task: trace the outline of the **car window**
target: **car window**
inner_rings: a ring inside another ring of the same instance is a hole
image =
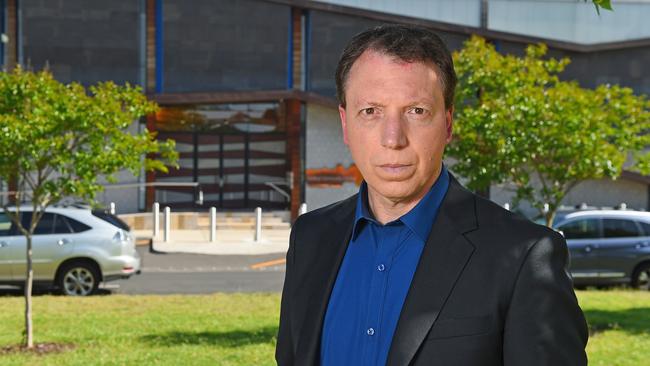
[[[54,214],[50,213],[44,213],[41,218],[36,227],[34,231],[34,235],[40,235],[51,234],[53,233],[54,219]],[[31,224],[32,212],[23,212],[21,215],[21,222],[24,228],[28,230]]]
[[[68,224],[68,223],[65,217],[61,215],[55,214],[54,215],[53,233],[58,234],[67,234],[72,232],[72,230]]]
[[[67,221],[67,222],[72,230],[72,232],[77,233],[83,232],[91,229],[91,227],[76,220],[66,216],[62,215],[58,215],[58,218]]]
[[[580,239],[599,238],[599,219],[580,219],[565,224],[557,228],[562,231],[566,239]]]
[[[12,223],[10,218],[4,213],[0,213],[0,236],[7,236],[11,235]]]
[[[636,237],[641,235],[635,221],[622,219],[603,219],[603,229],[604,237],[608,238],[627,237]]]
[[[641,221],[637,222],[639,223],[641,227],[643,232],[644,232],[645,236],[650,236],[650,223],[645,222]]]
[[[105,211],[99,210],[92,210],[92,214],[97,217],[117,227],[126,231],[130,231],[130,227],[123,221],[118,217]]]

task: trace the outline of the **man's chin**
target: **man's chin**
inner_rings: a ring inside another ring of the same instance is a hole
[[[378,186],[372,187],[375,194],[385,199],[395,202],[399,202],[403,201],[408,200],[417,195],[415,187],[411,186],[407,180],[402,181],[395,181],[383,182]]]

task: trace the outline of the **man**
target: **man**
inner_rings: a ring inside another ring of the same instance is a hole
[[[449,51],[436,35],[423,28],[391,25],[370,29],[354,37],[341,56],[336,75],[339,109],[344,140],[365,180],[356,196],[301,216],[293,226],[288,253],[276,354],[278,365],[339,365],[586,365],[587,326],[573,291],[567,268],[568,254],[565,242],[558,233],[520,218],[464,189],[442,164],[443,150],[452,138],[453,101],[456,79]]]

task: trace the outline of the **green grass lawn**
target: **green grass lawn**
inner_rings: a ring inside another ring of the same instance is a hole
[[[279,306],[279,294],[215,294],[184,296],[99,296],[88,298],[69,298],[54,296],[38,296],[34,298],[35,342],[73,343],[77,348],[62,353],[43,356],[19,354],[0,355],[0,365],[179,365],[183,364],[204,365],[272,365]],[[588,347],[591,365],[644,365],[650,360],[650,292],[617,291],[579,291],[578,296],[591,326],[592,334]],[[19,297],[0,297],[0,347],[20,342],[23,325],[23,299]]]

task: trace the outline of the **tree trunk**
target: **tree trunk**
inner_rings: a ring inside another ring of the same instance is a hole
[[[546,222],[546,226],[550,228],[552,228],[552,226],[554,219],[556,215],[556,211],[554,210],[550,210],[549,212],[545,214]]]
[[[27,251],[27,266],[26,279],[24,288],[25,292],[25,346],[28,348],[33,348],[33,339],[32,316],[32,291],[33,279],[32,256],[32,235],[26,235]]]

